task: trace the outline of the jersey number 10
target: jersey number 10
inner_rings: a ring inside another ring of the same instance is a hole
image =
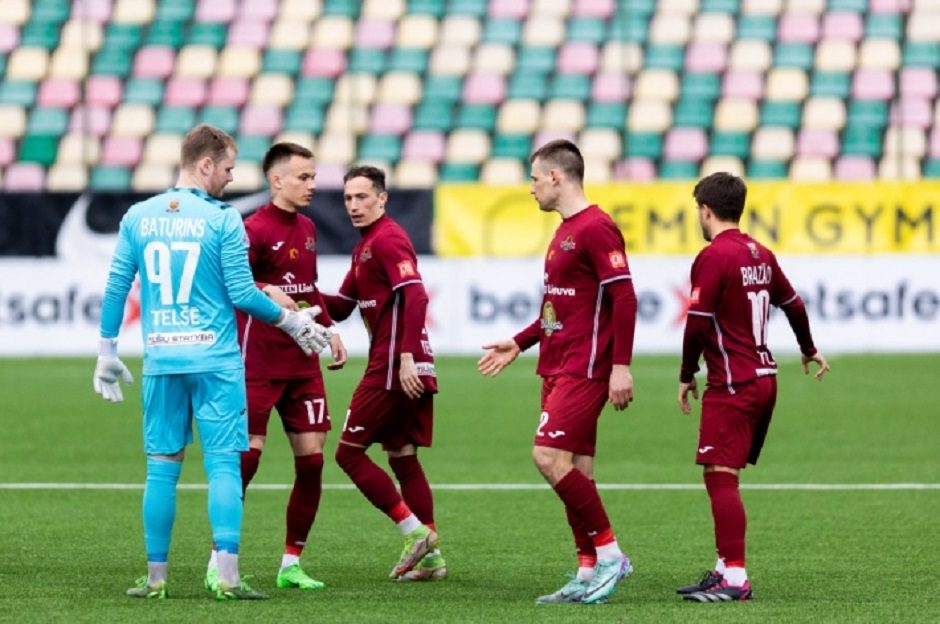
[[[768,290],[761,290],[756,292],[748,292],[747,295],[751,305],[752,326],[753,336],[757,347],[765,347],[767,343],[767,327],[769,319],[770,297]]]

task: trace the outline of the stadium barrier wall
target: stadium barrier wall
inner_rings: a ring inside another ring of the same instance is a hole
[[[817,342],[826,352],[940,352],[940,255],[899,254],[882,256],[780,255],[782,266],[807,303]],[[96,254],[86,252],[84,261],[74,261],[67,257],[0,260],[0,356],[81,355],[91,358],[96,350],[102,295],[108,269],[109,249]],[[432,344],[438,354],[479,354],[482,343],[512,335],[539,315],[543,269],[542,259],[449,259],[424,256],[418,263],[431,299],[428,324]],[[676,353],[680,351],[692,256],[636,256],[629,259],[639,300],[639,316],[636,344],[637,353]],[[121,353],[140,353],[141,343],[136,292],[129,303],[121,339]],[[347,258],[332,256],[320,259],[320,288],[335,293],[350,263]],[[784,316],[775,312],[770,326],[771,348],[780,353],[795,353],[796,345]],[[366,333],[356,313],[339,327],[345,342],[354,354],[367,353]]]

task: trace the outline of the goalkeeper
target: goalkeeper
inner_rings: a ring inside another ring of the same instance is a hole
[[[185,136],[181,151],[181,169],[176,187],[132,206],[122,220],[102,304],[100,352],[94,375],[94,390],[110,402],[123,400],[119,380],[133,381],[128,370],[115,353],[126,298],[136,274],[140,275],[141,321],[144,346],[143,385],[143,439],[148,462],[143,501],[143,520],[149,573],[126,593],[131,597],[164,598],[167,594],[167,557],[176,507],[175,496],[186,445],[192,441],[193,416],[199,429],[209,487],[208,506],[214,541],[218,549],[219,582],[213,593],[218,600],[266,599],[265,595],[250,588],[239,576],[238,553],[242,516],[240,453],[248,449],[244,372],[237,340],[234,306],[285,331],[308,353],[322,350],[330,341],[330,331],[312,321],[311,310],[296,312],[283,309],[254,286],[247,258],[244,227],[240,215],[218,199],[231,179],[237,149],[232,137],[218,129],[200,124]]]

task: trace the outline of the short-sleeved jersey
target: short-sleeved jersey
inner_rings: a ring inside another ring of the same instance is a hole
[[[240,215],[226,204],[199,190],[174,188],[132,206],[122,219],[102,305],[101,337],[116,338],[122,321],[125,301],[136,274],[140,275],[141,326],[144,344],[144,374],[155,375],[227,370],[243,367],[237,339],[234,305],[267,322],[276,321],[281,308],[256,288],[249,269],[244,226]]]
[[[795,300],[797,295],[770,250],[739,230],[733,229],[719,233],[696,257],[691,270],[691,290],[689,314],[709,317],[711,324],[704,348],[708,386],[730,388],[759,376],[776,374],[776,364],[767,345],[767,332],[770,305],[783,306]]]
[[[316,233],[315,224],[305,215],[287,212],[269,203],[244,220],[249,242],[249,262],[256,283],[276,285],[303,308],[320,304],[316,283],[317,279]],[[321,374],[318,355],[307,356],[290,336],[273,326],[258,322],[239,311],[238,318],[240,339],[245,361],[246,377],[254,379],[284,379],[309,377]]]
[[[399,370],[404,330],[403,287],[414,285],[424,289],[414,248],[406,232],[389,216],[385,215],[362,231],[362,237],[353,250],[351,267],[344,280],[339,292],[340,297],[356,302],[370,338],[369,360],[361,384],[365,386],[384,388],[388,390],[400,390]],[[420,337],[420,351],[412,354],[426,392],[437,392],[437,386],[433,355],[426,327],[421,320]]]
[[[545,258],[544,291],[541,309],[540,351],[537,372],[543,376],[567,373],[594,379],[608,379],[612,369],[613,333],[612,302],[605,294],[605,286],[618,280],[631,279],[623,236],[611,218],[595,204],[562,221],[554,234]]]

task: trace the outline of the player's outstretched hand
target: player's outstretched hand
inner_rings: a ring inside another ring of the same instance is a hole
[[[127,367],[117,356],[115,350],[117,346],[113,345],[109,348],[102,348],[98,357],[93,379],[93,385],[94,391],[108,401],[113,402],[123,402],[123,396],[119,381],[122,380],[126,383],[133,383],[133,378]]]
[[[321,351],[330,343],[331,331],[312,320],[320,311],[319,305],[296,312],[283,310],[282,315],[275,325],[293,338],[307,356]]]
[[[810,356],[805,355],[801,356],[802,366],[804,374],[809,374],[809,362],[815,362],[818,364],[819,368],[814,376],[816,380],[822,380],[826,373],[831,370],[830,366],[821,352],[817,351],[814,355]]]
[[[342,369],[347,360],[347,352],[340,336],[338,333],[333,332],[330,341],[331,354],[334,362],[329,363],[326,367],[330,370]]]
[[[479,360],[477,366],[480,373],[485,376],[496,376],[507,366],[513,362],[518,356],[521,350],[514,340],[508,339],[483,345],[483,349],[488,351]]]
[[[691,410],[691,406],[688,399],[688,396],[691,392],[693,398],[697,400],[699,398],[696,379],[694,377],[691,382],[688,383],[680,382],[679,387],[678,400],[680,408],[684,414],[690,414]]]

